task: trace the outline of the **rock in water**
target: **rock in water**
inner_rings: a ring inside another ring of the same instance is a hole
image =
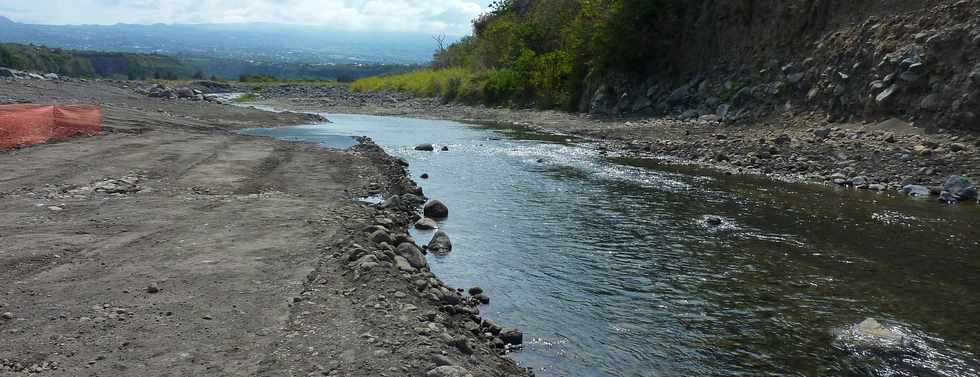
[[[435,220],[428,218],[424,218],[415,223],[415,228],[421,230],[432,230],[437,228],[439,226]]]
[[[523,342],[523,333],[517,330],[509,329],[501,332],[499,337],[505,344],[509,345],[520,346]]]
[[[965,177],[959,176],[951,176],[944,185],[940,200],[949,202],[962,201],[975,201],[978,197],[978,191],[975,185]]]
[[[426,377],[474,377],[466,369],[458,366],[441,366],[436,368],[435,368],[426,373]]]
[[[907,339],[902,334],[895,330],[884,326],[879,322],[872,318],[868,318],[863,321],[850,327],[839,336],[839,340],[852,347],[893,352],[901,351],[907,344]]]
[[[705,223],[708,225],[717,227],[718,226],[723,225],[724,221],[721,217],[715,216],[709,216],[705,219]]]
[[[415,150],[420,151],[434,151],[434,146],[431,144],[425,143],[427,144],[420,144],[415,147]]]
[[[436,219],[440,219],[449,217],[449,212],[448,208],[441,202],[437,200],[431,200],[424,205],[423,212],[424,216],[429,218]]]
[[[903,194],[914,197],[925,197],[930,195],[930,189],[924,186],[918,185],[906,185],[900,190]]]
[[[452,251],[452,244],[448,234],[442,231],[437,231],[428,245],[428,250],[434,253],[447,253]]]
[[[396,250],[396,254],[406,259],[413,268],[421,268],[427,265],[426,259],[419,249],[415,244],[407,242],[399,244]]]

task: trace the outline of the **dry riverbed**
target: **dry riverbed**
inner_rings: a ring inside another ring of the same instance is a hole
[[[406,264],[415,250],[395,244],[412,241],[404,230],[416,219],[421,194],[397,161],[366,140],[351,151],[330,151],[311,145],[237,135],[237,129],[311,123],[321,119],[305,114],[265,112],[199,101],[148,98],[119,83],[29,80],[0,82],[0,103],[103,103],[106,127],[101,134],[0,153],[0,241],[0,375],[104,376],[109,375],[158,375],[517,376],[529,373],[502,356],[505,342],[516,342],[517,333],[481,320],[475,301],[443,285],[422,263]],[[354,200],[372,194],[403,198],[382,208]]]

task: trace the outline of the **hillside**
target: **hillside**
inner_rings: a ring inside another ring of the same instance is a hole
[[[435,44],[430,35],[418,33],[364,32],[351,32],[323,27],[256,23],[242,24],[160,24],[144,25],[126,24],[104,25],[48,25],[19,23],[0,16],[0,42],[29,43],[67,49],[204,56],[229,59],[258,61],[269,64],[277,63],[330,64],[412,64],[423,63],[429,60]]]
[[[154,54],[70,50],[23,44],[1,43],[0,48],[0,67],[43,73],[54,73],[76,77],[93,77],[142,80],[153,78],[195,78],[216,77],[222,79],[237,79],[243,75],[257,75],[296,80],[353,79],[406,69],[399,65],[335,65],[292,63],[267,63],[235,59],[198,56],[173,56]]]
[[[734,122],[786,113],[823,112],[829,120],[877,120],[898,116],[928,126],[980,130],[980,24],[980,3],[973,0],[859,0],[748,0],[726,1],[696,0],[507,0],[495,3],[493,11],[474,21],[474,34],[440,52],[435,63],[436,71],[414,76],[363,81],[354,87],[361,90],[406,89],[451,100],[554,108],[608,115],[636,114],[677,116],[686,119],[703,117]]]

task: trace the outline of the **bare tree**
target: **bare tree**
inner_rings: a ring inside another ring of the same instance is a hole
[[[446,40],[447,42],[447,36],[444,34],[439,34],[432,37],[437,45],[437,49],[433,57],[433,64],[435,68],[446,68],[448,64],[446,55],[447,47]]]

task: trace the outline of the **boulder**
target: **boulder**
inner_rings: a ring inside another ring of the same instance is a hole
[[[960,201],[976,201],[978,198],[978,191],[975,185],[968,179],[962,176],[951,176],[944,185],[941,195],[941,200],[949,202]]]
[[[850,185],[856,188],[866,188],[868,184],[868,179],[865,177],[861,176],[857,176],[849,180]]]
[[[474,377],[466,369],[458,366],[450,366],[446,365],[435,368],[426,373],[426,377]]]
[[[411,266],[407,259],[399,255],[395,255],[394,260],[395,264],[398,269],[405,272],[411,272],[415,271],[415,268]]]
[[[176,88],[176,94],[178,98],[191,98],[195,97],[195,94],[192,88],[187,87]]]
[[[448,207],[441,202],[437,200],[431,200],[425,204],[423,209],[423,213],[425,217],[436,219],[441,219],[449,217],[449,212]]]
[[[509,345],[520,346],[523,342],[523,333],[514,329],[502,330],[499,337],[505,344]]]
[[[438,225],[436,221],[432,219],[428,218],[422,218],[415,224],[415,228],[421,230],[430,230],[437,229]]]
[[[414,149],[417,151],[434,151],[435,149],[433,145],[431,144],[425,143],[427,144],[421,144],[417,145]]]
[[[428,245],[428,250],[434,253],[447,253],[452,251],[452,244],[448,234],[442,231],[437,231]]]
[[[830,128],[819,128],[814,130],[814,134],[817,138],[821,139],[825,139],[829,138],[832,133],[832,129]]]
[[[60,78],[60,76],[54,73],[49,73],[44,75],[44,79],[53,81],[61,79]]]
[[[902,193],[909,196],[916,197],[925,197],[930,195],[930,189],[924,186],[918,185],[906,185],[899,191]]]
[[[406,259],[413,268],[422,268],[427,265],[427,261],[419,248],[415,244],[407,242],[399,244],[396,250],[396,254]]]
[[[12,78],[16,77],[16,76],[12,70],[5,68],[0,68],[0,78]]]
[[[373,242],[381,244],[382,243],[386,243],[391,244],[393,241],[392,237],[386,232],[382,230],[377,230],[372,233],[370,237]]]
[[[882,351],[899,351],[908,344],[907,338],[894,329],[886,327],[876,320],[872,318],[868,318],[861,322],[852,326],[838,336],[838,340],[852,347]]]

